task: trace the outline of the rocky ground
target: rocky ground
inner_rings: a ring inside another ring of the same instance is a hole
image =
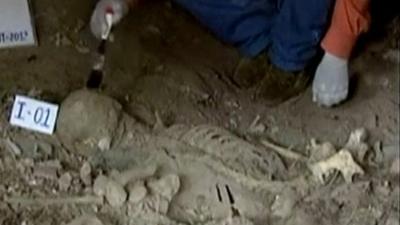
[[[134,11],[113,33],[113,41],[108,49],[105,81],[99,92],[75,91],[83,88],[91,67],[93,51],[98,43],[90,36],[86,26],[93,4],[76,0],[66,1],[39,0],[34,2],[35,19],[40,43],[40,47],[0,50],[0,101],[0,224],[9,225],[63,224],[74,225],[177,224],[243,224],[300,225],[304,224],[383,225],[398,225],[400,216],[399,113],[399,20],[376,20],[385,24],[374,25],[370,33],[360,45],[351,64],[353,85],[351,98],[341,106],[333,109],[324,109],[312,104],[310,90],[278,106],[268,107],[260,100],[254,100],[248,91],[238,90],[228,78],[240,58],[235,50],[217,41],[188,15],[170,2],[152,2]],[[22,94],[62,105],[55,135],[48,136],[9,126],[8,119],[15,94]]]

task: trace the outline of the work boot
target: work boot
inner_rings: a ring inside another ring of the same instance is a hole
[[[270,65],[268,58],[266,54],[261,54],[256,57],[250,58],[245,57],[240,60],[237,66],[233,76],[233,80],[239,87],[243,89],[247,89],[253,87],[254,85],[262,80],[266,72],[269,69]]]
[[[255,98],[263,98],[266,102],[266,104],[271,106],[279,104],[289,99],[298,95],[304,91],[307,87],[312,77],[304,70],[299,72],[290,72],[284,71],[271,64],[268,70],[265,74],[263,78],[255,87]]]
[[[256,98],[263,98],[266,102],[267,105],[276,105],[285,101],[299,94],[306,89],[311,77],[305,71],[297,72],[287,72],[280,69],[270,63],[266,54],[262,54],[254,58],[243,58],[238,65],[233,76],[233,80],[240,88],[254,90]]]

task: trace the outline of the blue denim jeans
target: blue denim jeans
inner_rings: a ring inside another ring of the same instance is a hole
[[[303,69],[307,64],[311,58],[315,56],[322,38],[329,22],[330,9],[334,0],[173,0],[192,13],[199,21],[210,29],[220,39],[237,47],[245,55],[251,57],[255,56],[263,51],[267,51],[272,62],[281,69],[288,71],[295,71]]]

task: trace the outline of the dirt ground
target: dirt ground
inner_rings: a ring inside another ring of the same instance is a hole
[[[91,37],[87,25],[94,2],[73,0],[65,1],[37,0],[33,5],[40,46],[36,47],[0,50],[0,225],[50,225],[67,224],[81,215],[89,215],[91,219],[76,221],[70,225],[176,224],[291,224],[396,225],[400,223],[399,141],[399,120],[400,18],[381,21],[360,44],[351,64],[352,88],[351,98],[341,106],[330,109],[320,108],[312,102],[310,90],[278,106],[269,107],[260,100],[253,99],[249,91],[238,89],[229,79],[241,57],[235,49],[218,41],[189,15],[170,2],[157,1],[146,4],[133,11],[113,32],[113,40],[107,51],[106,75],[100,94],[80,93],[68,103],[64,100],[76,90],[83,88],[90,72],[94,50],[98,42]],[[7,122],[15,94],[23,94],[59,104],[63,103],[56,135],[46,136],[10,126]],[[350,165],[332,167],[337,171],[318,182],[319,162],[335,157],[336,151],[324,150],[324,156],[314,156],[320,147],[310,144],[312,139],[333,144],[337,151],[346,146],[361,170],[354,169],[350,174],[359,174],[349,181],[342,178]],[[349,134],[362,127],[369,135],[353,148],[348,145]],[[260,144],[262,139],[287,148],[285,152],[295,151],[302,155],[286,156]],[[115,123],[104,118],[101,110],[117,114]],[[222,200],[221,194],[230,198],[230,187],[236,199],[234,204]],[[95,140],[96,147],[87,144],[84,140]],[[85,109],[74,108],[80,101]],[[218,191],[210,197],[209,189]],[[80,117],[85,113],[91,114],[89,118]],[[83,145],[74,145],[78,138]]]

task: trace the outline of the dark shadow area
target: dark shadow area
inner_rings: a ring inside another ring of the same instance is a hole
[[[362,51],[369,43],[374,42],[381,41],[389,36],[394,32],[392,28],[391,30],[389,26],[395,22],[396,17],[400,17],[400,1],[396,0],[387,0],[385,1],[371,0],[370,8],[371,12],[371,25],[369,31],[365,35],[361,36],[360,40],[359,40],[354,52],[355,55],[359,55]],[[400,23],[396,26],[400,28]],[[399,19],[397,19],[397,23],[399,23]]]
[[[349,89],[348,98],[349,100],[354,98],[359,89],[360,79],[360,74],[356,73],[350,77]]]
[[[370,5],[371,13],[371,25],[370,32],[365,37],[373,40],[377,40],[383,38],[387,33],[386,26],[391,23],[396,16],[400,16],[400,1],[396,0],[387,0],[385,1],[371,0],[371,7]]]

